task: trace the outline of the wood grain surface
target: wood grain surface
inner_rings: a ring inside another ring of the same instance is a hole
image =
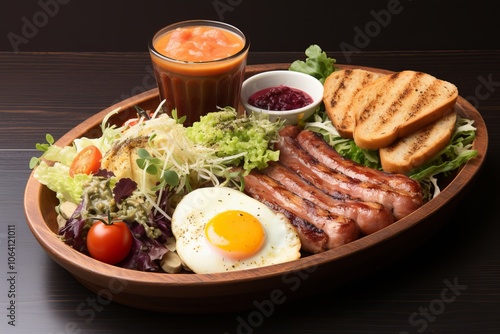
[[[4,275],[0,282],[0,309],[4,310],[0,323],[0,333],[135,333],[139,331],[181,333],[420,333],[497,333],[500,329],[500,322],[497,318],[500,308],[500,249],[498,241],[500,214],[497,209],[500,204],[498,169],[500,165],[500,68],[498,51],[370,52],[357,54],[352,57],[353,64],[394,70],[411,69],[424,71],[456,84],[461,95],[476,106],[485,122],[490,136],[487,156],[482,173],[450,218],[443,222],[443,227],[422,246],[378,271],[317,295],[306,297],[290,304],[269,303],[257,299],[255,309],[247,312],[232,312],[216,315],[175,315],[144,311],[109,301],[105,292],[92,293],[46,255],[29,230],[23,212],[23,193],[29,173],[28,162],[30,157],[37,154],[33,144],[44,141],[46,132],[58,138],[92,115],[121,100],[153,88],[148,55],[144,53],[0,53],[0,239]],[[302,53],[263,53],[251,55],[249,63],[286,63],[305,57]],[[16,243],[14,274],[8,274],[7,237],[13,233]],[[8,324],[8,308],[13,301],[15,306],[15,327]],[[343,55],[332,52],[330,56],[340,59]],[[8,292],[13,289],[16,297],[10,298]],[[14,276],[13,284],[6,280]]]

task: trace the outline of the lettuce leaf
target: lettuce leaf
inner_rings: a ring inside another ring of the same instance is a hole
[[[311,45],[306,49],[305,53],[307,57],[305,61],[299,60],[294,61],[290,66],[289,70],[305,73],[310,75],[318,79],[322,84],[328,76],[335,71],[334,65],[336,60],[327,56],[326,52],[322,51],[322,49],[317,45]]]
[[[55,192],[57,197],[61,202],[68,201],[72,202],[76,204],[80,203],[84,185],[90,182],[92,178],[92,175],[80,174],[76,174],[73,178],[69,174],[69,167],[61,163],[57,162],[52,166],[50,166],[43,160],[34,171],[34,177],[42,184],[46,185],[51,190]]]
[[[64,165],[69,167],[77,153],[77,149],[73,146],[60,147],[55,145],[50,145],[44,153],[42,157],[46,160],[58,162]]]

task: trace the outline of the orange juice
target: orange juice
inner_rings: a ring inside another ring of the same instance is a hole
[[[239,103],[241,87],[244,76],[249,43],[242,32],[231,26],[221,22],[201,20],[181,22],[167,27],[159,31],[153,38],[150,44],[150,53],[157,81],[161,99],[165,100],[164,109],[169,115],[172,110],[176,109],[178,117],[187,116],[185,125],[189,126],[203,115],[209,112],[217,111],[217,107],[231,106],[237,108]]]

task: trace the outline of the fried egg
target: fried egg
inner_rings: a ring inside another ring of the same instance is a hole
[[[185,196],[178,204],[172,216],[172,231],[176,240],[176,250],[184,265],[196,273],[215,273],[254,268],[286,262],[300,258],[300,251],[301,245],[299,237],[295,229],[288,219],[282,214],[274,211],[262,203],[237,190],[226,187],[208,187],[194,190]]]

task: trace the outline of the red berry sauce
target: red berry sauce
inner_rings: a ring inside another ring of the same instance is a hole
[[[308,94],[301,90],[283,85],[262,89],[251,95],[248,101],[249,104],[262,109],[268,110],[283,111],[301,108],[312,103],[313,99]]]

